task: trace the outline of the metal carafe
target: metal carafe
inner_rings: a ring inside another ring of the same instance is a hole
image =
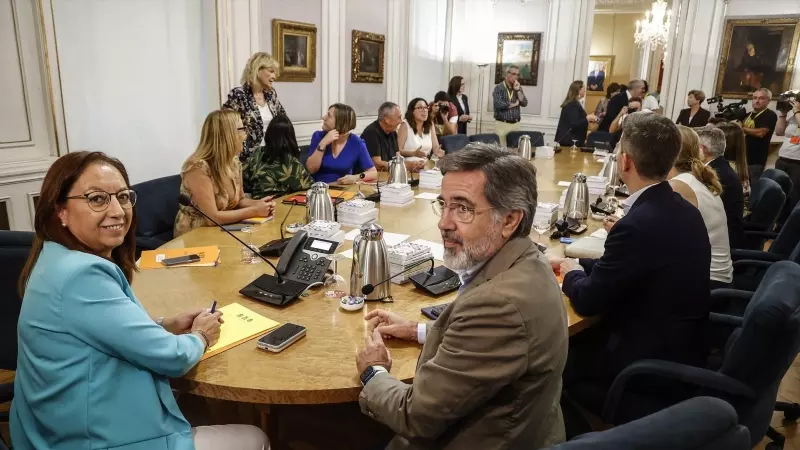
[[[350,296],[363,296],[367,300],[373,300],[392,301],[390,290],[391,283],[385,281],[390,275],[387,247],[383,239],[383,227],[373,223],[363,225],[360,230],[360,234],[355,237],[353,244],[353,255],[350,282]],[[368,284],[374,285],[374,289],[365,296],[362,292],[362,288]]]
[[[601,176],[605,177],[607,182],[609,186],[615,186],[615,187],[620,185],[619,176],[619,168],[617,159],[617,155],[609,153],[606,158],[603,168],[601,172]]]
[[[588,218],[589,210],[589,193],[586,176],[581,173],[576,173],[567,191],[565,202],[565,216],[568,218],[583,220]]]
[[[522,158],[529,160],[533,157],[533,153],[531,143],[530,136],[526,135],[522,135],[519,140],[518,146],[519,154]]]
[[[306,222],[309,223],[315,220],[335,221],[334,210],[333,203],[328,191],[328,185],[323,182],[315,182],[309,189],[306,194]]]
[[[388,176],[387,184],[397,183],[408,184],[408,175],[405,164],[405,159],[399,152],[389,161]]]

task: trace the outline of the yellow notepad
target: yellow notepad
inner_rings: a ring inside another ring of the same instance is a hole
[[[213,346],[208,349],[201,359],[201,361],[238,345],[264,333],[278,326],[279,323],[258,314],[237,303],[233,303],[218,309],[223,312],[223,318],[224,322],[221,327],[221,333],[218,342]]]
[[[248,219],[243,220],[242,223],[249,224],[262,224],[266,222],[274,219],[274,214],[273,216],[267,217],[252,217]]]
[[[160,263],[163,259],[180,257],[195,254],[199,255],[201,259],[199,262],[174,266],[171,267],[212,267],[218,265],[220,254],[219,246],[207,246],[205,247],[179,248],[171,249],[163,249],[143,251],[137,266],[141,269],[156,269],[168,267]]]

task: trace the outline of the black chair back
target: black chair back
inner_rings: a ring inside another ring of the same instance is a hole
[[[785,257],[788,257],[800,241],[800,203],[798,203],[789,215],[780,231],[769,248],[769,252]]]
[[[474,134],[469,136],[469,142],[478,142],[499,144],[500,142],[499,136],[495,133],[484,133],[480,134]]]
[[[614,137],[611,132],[601,131],[592,131],[587,138],[585,146],[589,148],[605,149],[605,150],[609,151],[613,150],[614,146]]]
[[[17,324],[22,301],[18,294],[17,286],[20,275],[30,253],[35,234],[31,232],[11,231],[0,231],[0,284],[0,340],[2,344],[0,354],[0,370],[15,370],[17,358]]]
[[[534,149],[539,146],[545,146],[544,134],[540,132],[536,131],[510,131],[506,136],[507,148],[518,148],[520,138],[525,135],[529,136],[531,141],[531,147]]]
[[[299,152],[298,159],[303,166],[305,167],[309,155],[308,154],[310,146],[311,145],[300,145],[299,148]]]
[[[752,186],[748,208],[752,213],[746,217],[746,228],[767,231],[771,231],[784,205],[786,197],[780,185],[775,181],[771,179],[761,177]]]
[[[462,149],[468,145],[470,141],[469,137],[465,135],[459,134],[453,135],[443,136],[439,138],[439,143],[446,153],[451,153]]]
[[[589,433],[581,435],[571,441],[551,447],[551,450],[601,450],[624,449],[672,450],[750,450],[750,436],[748,430],[739,424],[736,412],[731,405],[720,399],[709,397],[696,397],[662,410],[653,414],[603,432]]]
[[[793,188],[793,184],[788,174],[783,171],[773,168],[771,168],[764,171],[761,176],[763,178],[768,178],[777,182],[781,187],[786,197],[786,201],[777,222],[779,227],[783,225],[790,213],[791,206],[789,203],[789,197]]]
[[[172,239],[175,219],[178,211],[178,204],[177,200],[180,193],[181,179],[180,174],[142,182],[131,187],[137,194],[136,210],[137,214],[137,227],[136,231],[137,245],[138,250],[151,250],[157,248]]]
[[[780,261],[772,265],[748,304],[744,314],[741,326],[732,333],[726,345],[725,357],[719,372],[740,381],[755,391],[757,398],[753,401],[738,400],[734,404],[740,416],[740,422],[749,429],[751,436],[758,437],[764,436],[769,426],[781,381],[800,351],[800,265],[790,261]]]

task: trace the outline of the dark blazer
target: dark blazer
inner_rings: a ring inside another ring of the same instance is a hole
[[[687,108],[680,111],[679,115],[676,121],[676,124],[691,127],[701,127],[707,125],[709,118],[710,120],[711,115],[710,111],[703,108],[701,108],[693,118],[692,116],[691,123],[689,119],[690,117],[690,108]]]
[[[462,110],[461,106],[456,97],[452,97],[452,102],[455,106],[459,117],[462,115],[469,115],[470,113],[469,105],[467,96],[462,94],[462,100],[464,104],[464,108]],[[457,124],[457,134],[467,134],[468,123],[459,121]]]
[[[602,324],[609,337],[602,350],[593,361],[596,376],[613,379],[623,368],[638,360],[652,358],[696,365],[701,364],[707,355],[704,339],[710,310],[710,284],[708,274],[710,266],[711,250],[707,231],[699,210],[675,193],[666,181],[650,187],[642,193],[626,215],[616,223],[607,236],[604,254],[600,259],[581,259],[580,264],[586,271],[573,270],[565,275],[562,287],[577,313],[586,316],[602,315]]]
[[[600,124],[598,130],[601,131],[609,131],[610,125],[622,109],[624,107],[628,105],[628,101],[627,90],[623,90],[609,100],[606,114]]]
[[[588,123],[585,110],[579,101],[574,100],[562,107],[555,136],[563,146],[573,146],[573,139],[577,140],[576,146],[583,146],[586,138],[588,127]]]
[[[727,219],[727,223],[730,245],[730,249],[739,248],[744,248],[744,236],[743,223],[744,203],[743,186],[738,176],[731,166],[729,162],[724,156],[720,156],[707,164],[716,171],[723,189],[720,196],[723,203]]]

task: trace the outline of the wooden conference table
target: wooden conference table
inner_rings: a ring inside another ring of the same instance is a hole
[[[428,296],[409,284],[390,286],[395,303],[369,302],[361,311],[349,312],[340,309],[338,299],[327,298],[323,287],[313,289],[309,295],[281,308],[251,300],[237,293],[240,289],[263,273],[274,273],[265,263],[251,265],[240,263],[240,244],[215,227],[194,230],[166,244],[165,248],[217,245],[221,248],[221,261],[217,267],[183,268],[144,270],[134,276],[133,291],[152,316],[167,316],[198,307],[209,307],[214,299],[221,306],[237,302],[258,313],[282,323],[291,322],[307,327],[307,336],[278,354],[258,350],[254,339],[203,361],[175,384],[177,389],[203,397],[257,404],[330,404],[356,401],[361,388],[355,364],[355,354],[364,344],[367,328],[363,317],[369,311],[380,308],[397,312],[412,320],[426,320],[419,308],[453,301],[456,292],[437,298]],[[405,207],[380,206],[378,221],[385,231],[410,235],[408,240],[423,239],[439,243],[438,218],[431,209],[430,200],[416,199],[413,204]],[[550,160],[536,160],[539,201],[558,202],[563,187],[556,186],[559,180],[571,180],[575,171],[595,175],[602,166],[591,153],[571,154],[568,148]],[[392,374],[403,380],[413,379],[420,348],[418,344],[387,340],[393,360]],[[259,245],[280,236],[279,223],[290,207],[278,202],[275,221],[256,226],[251,242]],[[570,336],[586,328],[591,322],[576,315],[566,298]],[[336,271],[349,282],[351,259],[340,259]],[[304,208],[295,207],[286,223],[301,221],[305,213]],[[563,254],[563,245],[553,240],[547,253]],[[601,222],[590,219],[588,234],[601,226]],[[352,241],[345,241],[339,252],[352,248]],[[247,233],[237,233],[246,243]],[[539,237],[534,232],[531,237],[536,241]]]

